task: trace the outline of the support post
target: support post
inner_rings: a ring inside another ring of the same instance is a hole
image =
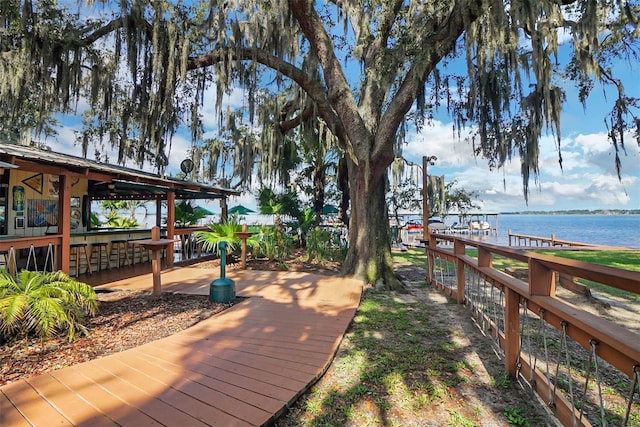
[[[456,298],[458,303],[461,304],[464,302],[465,288],[465,272],[464,263],[462,262],[456,257],[456,264],[457,272],[456,270],[457,282],[457,293]],[[457,239],[454,239],[454,255],[464,255],[466,248],[465,244]]]
[[[505,343],[504,347],[505,357],[505,369],[509,376],[515,378],[517,373],[517,362],[520,349],[520,341],[519,332],[520,328],[519,307],[520,298],[519,294],[508,287],[505,287]]]
[[[429,216],[428,205],[428,183],[427,166],[429,161],[427,156],[422,156],[422,171],[423,207],[423,240],[429,240],[428,221]]]

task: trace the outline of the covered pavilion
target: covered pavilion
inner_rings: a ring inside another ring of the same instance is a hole
[[[92,228],[90,219],[91,200],[143,200],[156,202],[156,225],[162,227],[166,238],[170,239],[185,231],[177,230],[174,224],[174,208],[176,200],[193,199],[219,199],[223,219],[227,214],[227,198],[240,192],[191,181],[178,179],[115,165],[101,163],[83,158],[28,146],[0,142],[0,264],[4,261],[7,268],[23,255],[27,263],[26,268],[31,268],[31,261],[37,269],[59,269],[69,274],[72,245],[86,243],[92,259],[92,245],[112,241],[121,237],[145,238],[150,236],[150,229],[117,230]],[[162,202],[166,203],[166,224],[161,224]],[[173,258],[170,247],[166,258],[170,267]],[[79,268],[79,260],[76,254],[75,262],[76,276]],[[86,270],[91,271],[91,261],[87,260]],[[36,250],[42,259],[35,262]],[[43,258],[45,265],[39,265]]]

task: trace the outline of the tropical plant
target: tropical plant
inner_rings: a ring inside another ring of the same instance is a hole
[[[0,333],[6,337],[25,337],[33,333],[37,334],[44,342],[55,333],[65,333],[70,341],[76,338],[77,333],[89,335],[84,323],[87,315],[94,315],[98,307],[95,293],[92,287],[86,284],[75,280],[61,271],[51,272],[39,272],[23,270],[14,278],[7,270],[0,270]]]
[[[296,193],[292,190],[281,193],[275,193],[271,188],[263,187],[258,194],[258,202],[261,214],[274,215],[274,221],[276,245],[282,248],[287,246],[284,230],[284,225],[282,220],[282,216],[289,216],[299,221],[302,214],[299,201]]]
[[[294,237],[290,234],[278,234],[274,226],[262,225],[257,231],[247,242],[254,256],[258,257],[263,256],[271,260],[277,260],[284,261],[290,256],[291,251],[295,244]]]
[[[174,210],[175,214],[175,225],[183,227],[184,226],[194,225],[198,223],[198,221],[206,217],[207,215],[205,211],[192,206],[190,202],[182,201],[176,205]]]
[[[316,259],[322,261],[328,261],[330,255],[333,251],[332,246],[332,237],[330,232],[323,230],[319,227],[314,227],[307,235],[306,244],[308,260]]]
[[[303,241],[299,242],[301,246],[306,246],[306,241],[309,235],[313,230],[316,224],[317,216],[317,212],[314,211],[314,209],[305,209],[301,214],[297,225],[300,229],[302,240]]]
[[[124,217],[114,211],[110,211],[105,214],[106,223],[109,227],[120,228],[135,228],[139,225],[136,219],[132,219],[127,217]]]
[[[209,225],[209,231],[196,231],[193,233],[198,243],[202,243],[202,247],[204,251],[220,253],[220,242],[226,242],[227,246],[227,253],[235,252],[239,247],[241,240],[236,233],[241,231],[241,227],[236,221],[234,217],[230,217],[229,219],[220,223],[212,224]]]

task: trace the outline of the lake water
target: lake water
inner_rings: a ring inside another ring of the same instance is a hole
[[[508,245],[508,229],[513,233],[550,238],[552,233],[559,239],[594,244],[640,248],[640,215],[565,215],[561,214],[555,215],[542,214],[538,215],[500,214],[498,218],[498,231],[497,242],[495,236],[487,237],[490,242],[504,245]],[[490,217],[491,226],[495,227],[494,218]]]

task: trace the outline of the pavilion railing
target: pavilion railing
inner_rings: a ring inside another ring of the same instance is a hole
[[[481,243],[477,241],[443,234],[431,234],[427,248],[427,281],[468,307],[477,319],[478,324],[488,332],[503,358],[506,372],[513,377],[523,380],[544,400],[563,424],[569,426],[609,425],[640,426],[640,334],[621,325],[575,306],[556,295],[556,281],[560,273],[594,282],[634,294],[640,294],[640,273],[595,264],[528,252],[516,249]],[[492,267],[493,258],[505,257],[520,263],[527,272],[527,279],[523,280]],[[477,258],[466,254],[467,247],[477,248]]]
[[[52,235],[48,236],[39,236],[24,238],[20,238],[5,240],[0,240],[0,268],[6,269],[14,276],[19,269],[18,260],[20,258],[26,259],[26,265],[21,267],[31,270],[38,271],[54,271],[57,269],[56,260],[56,254],[62,240],[61,236],[57,235]],[[19,256],[18,251],[22,251],[24,256]]]
[[[210,255],[203,252],[202,243],[197,241],[194,235],[195,232],[200,231],[209,231],[209,227],[185,227],[183,228],[176,228],[174,231],[174,243],[173,247],[174,259],[176,262],[193,260],[200,258],[204,255]]]

